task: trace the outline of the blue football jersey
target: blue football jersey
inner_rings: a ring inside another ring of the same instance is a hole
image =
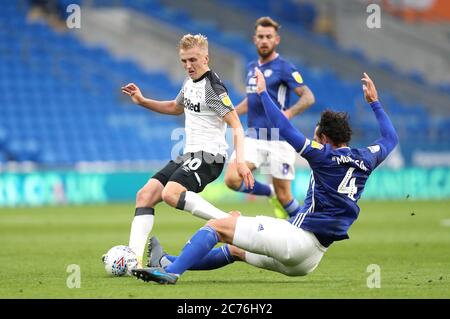
[[[247,125],[249,129],[247,135],[254,138],[271,139],[271,128],[275,128],[266,117],[263,105],[259,96],[256,92],[256,79],[254,76],[254,70],[257,66],[265,76],[267,91],[276,105],[282,110],[288,109],[291,106],[290,101],[290,95],[292,90],[300,86],[304,85],[301,75],[293,65],[279,56],[271,61],[260,65],[258,61],[252,61],[247,66],[246,89],[248,104],[248,108]],[[262,132],[261,128],[267,129]],[[281,136],[278,139],[283,140]]]
[[[392,123],[382,107],[379,101],[372,101],[370,105],[378,122],[381,136],[370,146],[366,148],[357,148],[343,147],[335,149],[329,144],[323,145],[308,139],[294,127],[280,111],[268,93],[264,91],[260,96],[266,115],[275,126],[280,128],[280,133],[299,154],[307,160],[312,170],[307,196],[300,212],[288,221],[294,225],[314,233],[318,239],[326,247],[334,241],[349,238],[347,232],[349,228],[358,216],[360,210],[357,203],[363,191],[367,180],[371,173],[388,155],[398,143],[398,136]]]
[[[347,232],[349,228],[358,216],[360,210],[357,203],[364,189],[366,181],[371,173],[385,158],[388,154],[384,146],[375,144],[366,148],[352,148],[346,147],[334,149],[328,144],[324,145],[306,139],[305,146],[298,153],[307,160],[312,170],[308,191],[300,213],[288,220],[296,226],[312,232],[329,243],[335,240],[349,239]]]

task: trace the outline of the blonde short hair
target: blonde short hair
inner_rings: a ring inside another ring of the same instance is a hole
[[[207,37],[201,34],[191,35],[193,34],[185,34],[181,39],[179,43],[178,48],[179,50],[183,49],[184,50],[190,49],[195,47],[199,47],[202,49],[206,50],[207,53],[208,49],[208,42]]]

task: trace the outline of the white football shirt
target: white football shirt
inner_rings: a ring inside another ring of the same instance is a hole
[[[227,125],[223,118],[226,114],[234,109],[232,102],[228,96],[227,91],[224,85],[220,80],[216,73],[208,70],[204,75],[195,81],[187,77],[176,99],[176,104],[184,106],[186,140],[184,153],[203,151],[216,155],[219,154],[226,156],[226,152],[228,148],[226,140],[226,131]]]

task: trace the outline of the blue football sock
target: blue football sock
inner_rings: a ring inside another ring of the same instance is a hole
[[[243,181],[241,184],[241,185],[237,191],[241,192],[248,193],[256,195],[260,195],[269,196],[271,195],[271,188],[267,185],[259,182],[255,180],[254,183],[254,187],[251,189],[247,189]]]
[[[220,268],[234,262],[234,259],[231,254],[229,250],[228,245],[224,245],[217,248],[212,249],[205,257],[191,266],[188,270],[210,270]],[[177,258],[177,256],[165,255],[164,257],[173,263]]]
[[[226,265],[233,263],[235,259],[231,255],[229,251],[228,245],[224,245],[220,247],[215,248],[208,253],[204,258],[197,262],[188,269],[191,270],[210,270],[220,268]]]
[[[294,198],[287,204],[283,206],[285,210],[288,214],[290,217],[294,216],[300,211],[301,207],[301,206],[298,201]]]
[[[205,226],[200,229],[187,243],[180,254],[173,263],[166,267],[165,270],[170,273],[181,275],[188,269],[192,267],[196,262],[204,258],[214,247],[218,241],[218,236],[216,231],[212,228],[208,226]]]

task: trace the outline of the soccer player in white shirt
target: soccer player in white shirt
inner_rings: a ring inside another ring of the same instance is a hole
[[[136,254],[141,264],[148,236],[152,229],[154,220],[154,206],[161,201],[179,209],[190,211],[195,216],[205,219],[223,218],[229,216],[213,206],[196,194],[202,191],[208,183],[212,182],[221,174],[225,161],[227,146],[225,135],[227,124],[232,128],[235,151],[237,155],[235,162],[237,166],[239,175],[244,181],[247,187],[253,187],[254,179],[244,160],[243,149],[244,138],[242,125],[231,101],[227,94],[227,90],[216,74],[210,70],[208,63],[208,43],[207,38],[199,34],[195,35],[187,34],[182,37],[179,44],[179,54],[181,62],[188,76],[175,100],[167,101],[158,101],[144,97],[136,84],[130,83],[122,88],[122,92],[130,96],[133,102],[150,110],[163,114],[178,115],[185,114],[185,121],[186,141],[183,155],[171,161],[161,170],[152,177],[137,193],[135,214],[131,228],[129,246]]]

